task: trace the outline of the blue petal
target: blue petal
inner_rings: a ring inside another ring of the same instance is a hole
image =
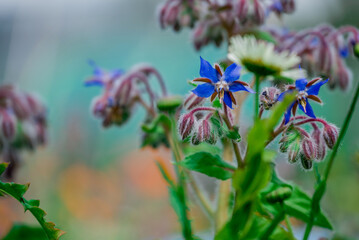
[[[329,79],[328,79],[324,81],[320,81],[320,82],[313,85],[309,87],[309,89],[307,91],[308,95],[318,95],[319,91],[321,86],[325,84],[327,82],[328,82]]]
[[[342,47],[339,51],[339,52],[342,58],[347,58],[349,55],[349,48],[346,46]]]
[[[212,95],[215,87],[212,84],[206,83],[199,85],[193,90],[191,91],[195,94],[200,97],[206,98]]]
[[[250,88],[246,86],[243,85],[243,84],[236,82],[234,84],[233,82],[230,86],[229,84],[229,91],[233,92],[242,91],[246,91],[251,93],[255,93],[255,91],[254,91]]]
[[[88,63],[93,69],[93,73],[95,76],[99,76],[103,75],[103,71],[99,68],[95,62],[96,61],[94,61],[90,59],[89,61],[88,59]]]
[[[295,100],[288,108],[286,112],[285,113],[285,124],[286,124],[290,121],[291,115],[291,111],[293,107],[296,102]]]
[[[214,68],[213,69],[212,65],[201,57],[200,58],[201,62],[200,71],[200,76],[206,78],[210,79],[214,83],[219,81],[218,76],[219,75],[218,71]]]
[[[111,74],[112,76],[112,78],[116,78],[119,77],[124,74],[124,71],[120,69],[115,69],[117,70],[113,70]]]
[[[306,99],[306,111],[304,111],[304,109],[302,105],[300,104],[298,104],[300,109],[308,116],[312,118],[316,118],[316,117],[312,108],[308,101],[308,99]]]
[[[102,86],[104,85],[102,80],[100,79],[90,79],[92,80],[85,81],[84,85],[87,87],[92,86]]]
[[[307,83],[307,79],[303,78],[301,79],[297,79],[295,83],[296,87],[299,91],[301,91],[305,90],[306,86],[308,82]]]
[[[224,94],[224,96],[223,100],[226,105],[230,108],[232,109],[232,100],[228,92],[226,91]]]
[[[234,63],[227,67],[224,73],[224,80],[229,83],[239,79],[240,76],[241,66],[240,66],[235,63]]]

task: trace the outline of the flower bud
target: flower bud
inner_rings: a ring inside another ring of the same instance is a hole
[[[248,0],[239,0],[236,9],[237,15],[239,20],[241,24],[245,24],[248,20],[248,8],[249,8],[248,4]]]
[[[157,103],[157,108],[161,111],[173,111],[179,107],[182,103],[182,97],[178,96],[171,96],[169,97],[164,97],[158,100]]]
[[[313,131],[311,136],[316,146],[316,157],[314,157],[318,160],[323,160],[326,154],[326,148],[324,140],[322,136],[322,132],[321,131],[317,126]]]
[[[342,66],[338,68],[335,75],[336,75],[337,80],[339,84],[340,88],[344,90],[347,89],[352,79],[352,74],[351,70],[348,67]]]
[[[277,99],[280,93],[280,91],[278,88],[274,87],[265,87],[260,95],[260,101],[261,105],[265,110],[269,110],[277,101]]]
[[[195,130],[195,133],[192,138],[192,142],[195,146],[196,145],[202,142],[206,142],[211,144],[215,144],[216,143],[216,139],[215,135],[212,131],[211,126],[208,120],[206,119],[199,121],[198,123]]]
[[[358,42],[354,44],[353,48],[353,52],[356,57],[359,58],[359,43]]]
[[[178,122],[179,122],[178,127],[179,134],[183,140],[188,137],[191,133],[193,129],[195,122],[194,116],[190,113],[189,113],[181,116]]]
[[[254,0],[253,5],[254,3],[254,9],[253,22],[258,25],[262,25],[264,23],[265,19],[265,8],[263,4],[258,0]]]
[[[316,156],[316,148],[314,143],[312,139],[305,137],[302,141],[302,152],[307,159],[313,160]]]
[[[300,142],[298,141],[296,141],[290,145],[288,149],[288,159],[289,163],[295,163],[299,160],[300,156]]]
[[[301,166],[302,164],[303,169],[307,170],[311,170],[313,166],[313,164],[312,160],[307,158],[304,154],[305,153],[301,153],[300,156],[301,162]]]
[[[198,97],[196,94],[192,93],[185,99],[184,103],[184,107],[188,110],[193,109],[191,108],[197,107],[202,105],[206,99],[207,98]]]
[[[295,10],[295,1],[293,0],[280,0],[280,2],[282,6],[282,11],[285,13],[289,14],[294,12]]]
[[[292,189],[288,187],[281,187],[267,194],[265,197],[268,202],[273,204],[275,203],[282,202],[287,199],[291,197],[292,193]]]
[[[8,141],[9,141],[13,140],[16,134],[17,120],[13,113],[10,112],[10,111],[3,109],[1,109],[0,112],[0,122],[1,134],[4,139]]]
[[[337,140],[339,132],[337,127],[335,125],[331,124],[328,124],[324,126],[323,133],[323,137],[328,148],[332,149],[334,146]]]

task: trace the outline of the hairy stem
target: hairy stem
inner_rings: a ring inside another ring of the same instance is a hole
[[[359,95],[359,82],[358,84],[349,109],[340,132],[338,139],[333,149],[331,154],[327,165],[321,181],[318,185],[312,199],[312,205],[309,222],[308,222],[303,239],[303,240],[307,240],[313,227],[314,221],[318,210],[317,209],[320,204],[320,202],[325,193],[326,184],[334,162],[336,156],[340,145],[345,135],[354,112],[355,108]]]

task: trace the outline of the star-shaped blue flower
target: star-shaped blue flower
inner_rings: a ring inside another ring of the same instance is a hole
[[[327,80],[323,81],[319,78],[314,79],[309,82],[304,78],[296,80],[295,86],[289,86],[288,90],[282,93],[278,97],[278,101],[283,100],[285,94],[292,92],[296,89],[298,91],[297,95],[297,99],[290,105],[285,114],[285,125],[290,121],[291,114],[295,115],[298,106],[306,115],[312,118],[316,118],[312,108],[308,101],[310,99],[320,103],[322,103],[321,99],[317,96],[322,85],[329,81]]]
[[[97,65],[93,60],[89,60],[89,65],[93,67],[93,76],[85,82],[85,86],[104,86],[107,81],[112,81],[124,74],[124,71],[119,69],[117,69],[110,71],[105,71],[97,66]]]
[[[227,68],[223,74],[219,65],[215,63],[215,67],[212,67],[212,65],[201,57],[200,58],[201,62],[200,71],[200,78],[193,79],[193,81],[204,82],[204,84],[198,85],[192,92],[200,97],[207,98],[211,96],[211,101],[213,101],[217,95],[228,107],[232,108],[232,103],[236,104],[236,100],[231,92],[244,91],[255,93],[249,86],[247,82],[239,81],[241,67],[234,63]]]

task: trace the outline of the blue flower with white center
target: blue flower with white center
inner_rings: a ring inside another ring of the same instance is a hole
[[[201,77],[192,80],[198,82],[205,82],[197,86],[192,92],[200,97],[207,98],[211,96],[211,101],[213,101],[218,94],[219,99],[225,103],[228,107],[232,108],[232,103],[236,104],[236,101],[233,95],[233,92],[242,91],[246,91],[251,93],[255,92],[249,87],[248,83],[239,80],[241,67],[235,63],[227,67],[227,68],[223,74],[222,70],[217,63],[213,68],[212,65],[201,57],[200,56],[201,61],[200,72]]]
[[[278,97],[278,101],[283,100],[285,94],[292,92],[295,90],[297,91],[297,99],[290,105],[285,114],[285,125],[290,121],[291,114],[295,115],[298,106],[306,115],[312,118],[316,118],[312,108],[308,101],[310,99],[320,103],[322,103],[321,99],[317,96],[322,85],[328,82],[329,79],[323,81],[319,78],[314,79],[309,82],[304,78],[296,80],[295,86],[289,86],[287,91],[281,93]]]
[[[110,71],[106,71],[98,67],[94,61],[93,60],[89,60],[89,65],[93,67],[93,76],[85,82],[85,86],[104,86],[106,83],[111,82],[115,80],[124,74],[124,71],[119,69],[117,69]]]

